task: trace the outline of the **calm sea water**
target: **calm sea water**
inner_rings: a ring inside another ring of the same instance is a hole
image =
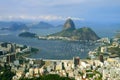
[[[18,32],[2,31],[0,31],[0,42],[9,42],[21,44],[30,46],[35,47],[41,50],[37,53],[32,54],[30,57],[34,58],[38,58],[53,59],[71,59],[75,56],[79,56],[81,58],[86,58],[88,56],[88,52],[91,50],[93,50],[96,46],[93,44],[89,43],[73,42],[66,41],[52,40],[42,40],[27,38],[23,38],[16,36],[20,33]],[[56,28],[52,29],[52,28],[50,29],[36,29],[30,30],[30,32],[34,32],[40,35],[46,35],[48,34],[57,32],[61,30],[60,28]],[[103,33],[98,32],[100,36],[104,36],[103,35],[105,36],[105,34],[108,35],[106,34],[111,33],[111,38],[113,34],[114,36],[114,32],[112,35],[112,33],[108,31],[108,32],[101,34]]]

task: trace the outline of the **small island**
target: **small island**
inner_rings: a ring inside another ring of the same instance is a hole
[[[37,35],[34,33],[26,32],[22,32],[24,33],[21,33],[17,36],[22,37],[27,37],[32,38],[36,38]]]

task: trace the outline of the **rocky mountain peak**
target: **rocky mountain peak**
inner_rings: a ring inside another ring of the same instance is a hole
[[[73,19],[68,18],[70,19],[67,19],[64,25],[64,28],[62,29],[66,30],[71,29],[71,30],[75,30],[75,25],[73,21],[71,20]]]

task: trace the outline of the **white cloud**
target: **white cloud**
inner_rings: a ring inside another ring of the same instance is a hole
[[[22,15],[20,16],[0,16],[0,20],[10,20],[8,21],[17,20],[29,20],[42,21],[42,20],[45,21],[58,20],[67,20],[65,19],[70,18],[74,20],[82,20],[83,22],[84,18],[72,17],[65,17],[59,16],[49,15],[35,16],[28,16]]]
[[[74,17],[68,17],[65,19],[70,18],[73,20],[77,20],[84,21],[85,19],[84,18]]]
[[[49,15],[45,16],[39,16],[38,19],[45,20],[64,20],[65,18],[61,16],[58,16]]]

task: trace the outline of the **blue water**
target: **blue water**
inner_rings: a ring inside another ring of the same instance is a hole
[[[88,52],[91,50],[95,49],[96,46],[93,44],[89,43],[73,42],[67,41],[51,40],[41,40],[30,38],[23,38],[16,36],[21,32],[16,32],[4,31],[0,31],[0,42],[10,42],[20,44],[26,45],[38,48],[39,49],[41,50],[37,53],[32,54],[30,57],[34,58],[38,58],[53,59],[71,59],[75,56],[79,56],[81,58],[86,58],[88,56]],[[40,35],[46,35],[57,32],[61,30],[61,28],[52,28],[48,29],[33,29],[29,31],[32,32],[36,33]],[[111,31],[111,29],[107,31],[103,30],[104,31],[100,30],[97,30],[96,28],[96,33],[100,36],[105,37],[110,36],[108,37],[113,37],[115,33],[113,32],[116,30]]]
[[[87,54],[89,50],[92,50],[96,47],[92,44],[87,43],[73,42],[66,41],[52,40],[42,40],[27,38],[22,38],[12,35],[5,35],[7,36],[3,35],[5,36],[0,36],[0,41],[5,42],[9,42],[21,44],[30,46],[35,47],[41,50],[39,52],[32,55],[30,57],[34,58],[38,58],[53,59],[72,59],[74,55],[75,56],[80,56],[80,58],[86,58],[87,56]],[[81,51],[82,49],[82,53]],[[84,50],[86,51],[83,51]]]

